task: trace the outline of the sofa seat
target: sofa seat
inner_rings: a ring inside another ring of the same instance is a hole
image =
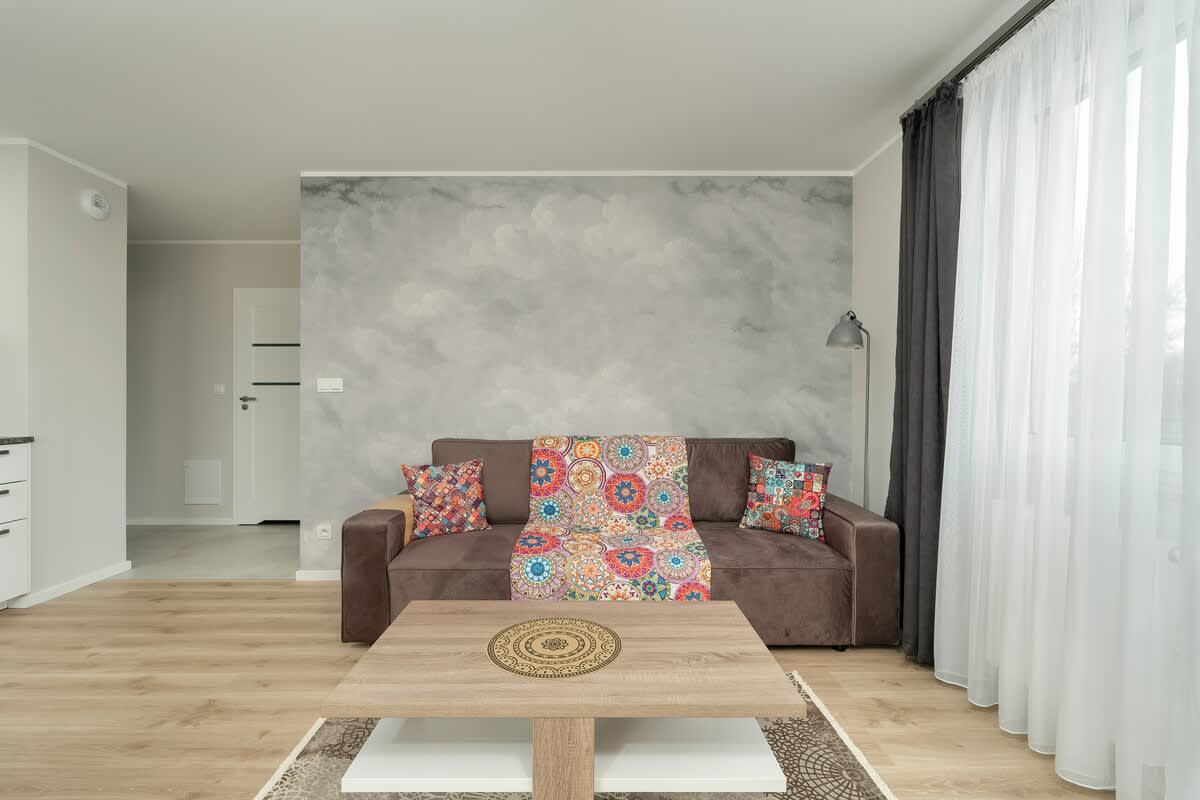
[[[853,567],[850,561],[825,544],[804,537],[738,528],[737,522],[698,522],[695,528],[708,549],[713,570],[713,599],[736,601],[758,633],[768,644],[845,644],[851,642]],[[509,563],[513,546],[524,526],[520,524],[494,524],[490,530],[441,536],[412,541],[400,551],[388,566],[392,608],[401,609],[413,600],[453,597],[459,599],[510,599]]]
[[[849,560],[825,544],[805,537],[753,529],[740,529],[738,522],[696,522],[696,528],[708,551],[714,570],[731,568],[752,570],[785,568],[811,570],[815,569],[851,572],[853,567]]]
[[[444,599],[477,600],[510,599],[509,565],[513,547],[524,524],[493,524],[489,530],[452,534],[413,540],[398,553],[388,566],[392,608],[398,613],[411,601]]]
[[[853,642],[854,566],[848,559],[826,544],[801,536],[750,529],[740,529],[736,521],[722,522],[696,522],[696,528],[708,551],[712,565],[712,597],[716,600],[735,600],[764,643],[772,645],[807,644],[843,645]]]

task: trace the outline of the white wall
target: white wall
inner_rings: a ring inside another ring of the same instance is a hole
[[[25,307],[27,374],[16,369],[4,389],[25,396],[24,421],[18,404],[5,409],[5,435],[35,435],[32,453],[32,592],[26,598],[37,598],[125,569],[125,365],[127,204],[125,188],[28,144],[0,145],[0,163],[11,165],[23,157],[27,163],[25,258],[23,265],[11,260],[17,249],[5,244],[5,272],[25,271],[28,284],[25,295],[4,293],[4,305]],[[107,221],[95,221],[83,213],[79,199],[86,188],[105,191],[112,205]]]
[[[852,289],[854,309],[872,335],[870,440],[869,465],[870,509],[882,513],[887,495],[894,400],[901,182],[901,142],[897,139],[855,174],[853,185],[853,266]],[[865,358],[861,352],[854,355],[852,409],[852,440],[856,466],[850,497],[857,501],[862,495],[862,470]]]
[[[0,383],[0,437],[27,435],[29,427],[28,383],[29,377],[28,342],[28,168],[29,150],[28,146],[0,145],[0,288]]]
[[[298,244],[229,244],[193,245],[131,245],[129,252],[129,426],[128,507],[130,523],[179,522],[228,522],[233,518],[232,491],[236,397],[233,372],[235,340],[234,288],[296,288],[299,284],[300,258]],[[219,459],[222,463],[222,501],[221,505],[183,505],[183,463],[185,459]],[[214,394],[215,383],[227,386],[224,396]]]

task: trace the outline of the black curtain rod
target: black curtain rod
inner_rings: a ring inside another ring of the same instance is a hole
[[[990,36],[906,111],[902,118],[924,105],[934,96],[940,86],[946,83],[958,83],[1049,6],[1055,0],[1030,0],[996,31]]]

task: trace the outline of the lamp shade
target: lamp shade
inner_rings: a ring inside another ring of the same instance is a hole
[[[826,344],[827,347],[842,349],[862,349],[864,345],[863,335],[856,317],[852,312],[847,312],[839,321],[829,333]]]

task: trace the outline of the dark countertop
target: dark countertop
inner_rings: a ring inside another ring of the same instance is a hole
[[[12,445],[30,443],[34,441],[34,436],[18,436],[16,437],[0,437],[0,445]]]

